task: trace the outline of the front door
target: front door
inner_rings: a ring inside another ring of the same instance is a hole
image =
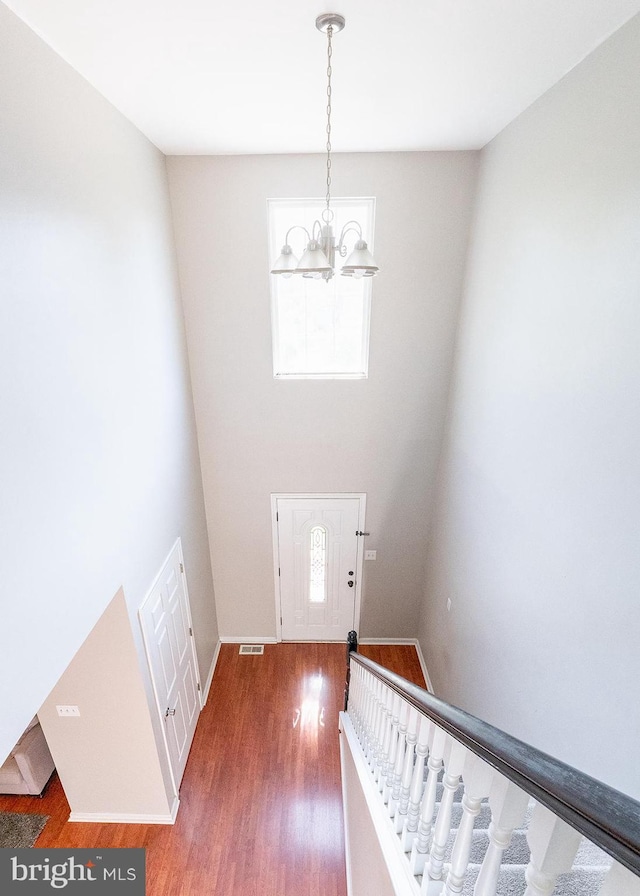
[[[178,539],[139,611],[139,615],[159,713],[161,715],[168,755],[177,793],[183,775],[201,707],[198,668],[180,540]]]
[[[276,580],[278,584],[282,639],[296,641],[346,641],[347,633],[357,626],[359,606],[362,557],[360,533],[364,525],[364,495],[343,496],[274,496],[276,539]]]

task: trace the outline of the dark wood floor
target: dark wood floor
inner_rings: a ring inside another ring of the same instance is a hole
[[[39,847],[146,847],[148,896],[243,896],[257,892],[265,896],[346,896],[337,718],[343,702],[346,648],[339,644],[266,644],[264,656],[239,656],[237,645],[222,645],[210,696],[200,718],[180,792],[180,808],[175,826],[68,823],[69,807],[57,776],[52,779],[43,798],[0,796],[0,811],[35,812],[51,816],[35,845]],[[421,686],[425,686],[415,649],[411,646],[374,646],[361,646],[360,652]]]

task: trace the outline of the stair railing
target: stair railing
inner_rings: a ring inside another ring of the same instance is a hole
[[[551,896],[559,876],[570,872],[583,837],[598,846],[614,860],[604,873],[599,896],[638,896],[640,892],[640,803],[616,790],[451,705],[357,653],[356,633],[351,633],[347,648],[347,680],[341,730],[368,770],[364,785],[373,791],[385,820],[385,831],[408,866],[411,892],[425,896],[458,896],[469,891],[475,874],[474,896],[494,896],[498,891],[503,856],[515,829],[525,828],[530,857],[525,873],[524,896]],[[489,813],[488,844],[479,869],[470,870],[474,823],[484,804]],[[461,803],[460,822],[452,826],[452,812],[455,796]],[[451,846],[451,828],[455,827],[455,840]]]

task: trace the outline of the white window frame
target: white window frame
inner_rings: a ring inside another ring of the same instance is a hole
[[[368,379],[372,278],[364,278],[358,282],[363,291],[363,314],[361,340],[361,370],[345,372],[325,371],[309,372],[284,370],[279,351],[279,327],[277,294],[279,275],[271,275],[270,292],[272,336],[273,375],[276,380],[323,379]],[[271,263],[280,253],[286,232],[276,226],[272,209],[279,205],[291,209],[291,225],[304,222],[302,218],[303,214],[319,219],[326,202],[324,198],[267,199],[269,241],[269,256]],[[372,253],[375,218],[375,197],[332,197],[332,207],[335,213],[334,230],[338,239],[341,229],[347,220],[343,211],[347,204],[360,203],[364,212],[362,216],[363,234]],[[301,255],[304,248],[304,233],[294,231],[291,237],[295,254]],[[332,280],[338,288],[348,278],[341,278],[339,271],[340,263],[344,261],[337,255],[336,262],[336,274]],[[347,236],[347,256],[353,248],[354,238],[350,233],[351,241]]]

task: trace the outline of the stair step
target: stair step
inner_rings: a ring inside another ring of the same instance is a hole
[[[474,822],[474,828],[488,828],[491,818],[491,813],[489,805],[487,801],[483,801],[481,805],[480,811]],[[459,826],[463,811],[462,805],[459,801],[453,803],[451,815],[451,827],[456,829]],[[528,829],[533,809],[533,802],[527,809],[524,821],[522,825],[522,830]],[[440,806],[439,800],[435,806],[434,818],[437,817],[437,812]]]
[[[475,817],[474,826],[475,829],[487,829],[491,820],[491,812],[488,804],[483,802],[479,814]],[[452,806],[451,824],[452,828],[457,829],[461,820],[463,811],[461,803],[457,803]]]
[[[602,867],[592,868],[574,868],[571,872],[558,876],[556,887],[554,891],[554,896],[597,896],[601,889],[608,869]]]
[[[612,866],[612,858],[595,844],[583,837],[580,844],[574,863],[575,866],[599,866],[607,869]]]
[[[601,870],[605,871],[610,867],[611,859],[601,849],[583,838],[574,863],[575,868]],[[503,854],[502,861],[503,866],[514,865],[527,865],[530,859],[530,852],[526,832],[522,830],[513,832],[510,844]],[[471,848],[469,860],[471,864],[482,864],[489,842],[488,831],[482,828],[475,828],[473,832]],[[452,829],[447,842],[444,860],[446,864],[450,861],[456,837],[456,830]]]
[[[598,867],[589,869],[579,868],[558,877],[553,896],[597,896],[602,886],[606,873],[606,869]],[[525,872],[525,866],[512,865],[501,867],[497,887],[497,896],[521,896],[526,887]],[[462,896],[472,896],[476,881],[480,870],[479,866],[470,866],[467,876],[463,885]]]
[[[553,896],[598,896],[611,862],[610,857],[595,845],[583,837],[578,851],[572,871],[559,876]],[[535,803],[532,799],[521,828],[514,831],[509,846],[504,853],[498,881],[497,896],[522,896],[526,888],[525,871],[531,856],[526,836]],[[462,896],[473,896],[473,890],[489,843],[488,828],[491,821],[491,812],[486,799],[481,806],[479,814],[475,817],[467,877],[463,886]],[[450,862],[458,827],[463,815],[462,799],[464,794],[462,783],[455,791],[451,813],[451,832],[447,842],[444,860],[445,868]],[[444,791],[443,785],[439,780],[436,792],[437,801],[434,815],[436,819]],[[434,882],[434,894],[439,884]]]
[[[500,870],[497,889],[497,896],[521,896],[526,887],[525,872],[525,866],[503,866]],[[481,868],[472,866],[469,870],[463,885],[462,896],[473,896],[473,892],[480,869]]]
[[[508,847],[503,854],[503,865],[527,865],[530,858],[530,852],[524,832],[515,832]],[[486,830],[474,829],[473,833],[469,860],[471,864],[481,864],[483,860],[489,844],[488,834]],[[447,842],[444,860],[447,864],[450,860],[455,840],[456,832],[452,831]]]
[[[453,800],[454,804],[460,804],[464,793],[464,788],[463,784],[460,784],[455,791]],[[444,788],[443,784],[439,781],[436,786],[436,801],[439,803],[441,800],[444,792]]]

